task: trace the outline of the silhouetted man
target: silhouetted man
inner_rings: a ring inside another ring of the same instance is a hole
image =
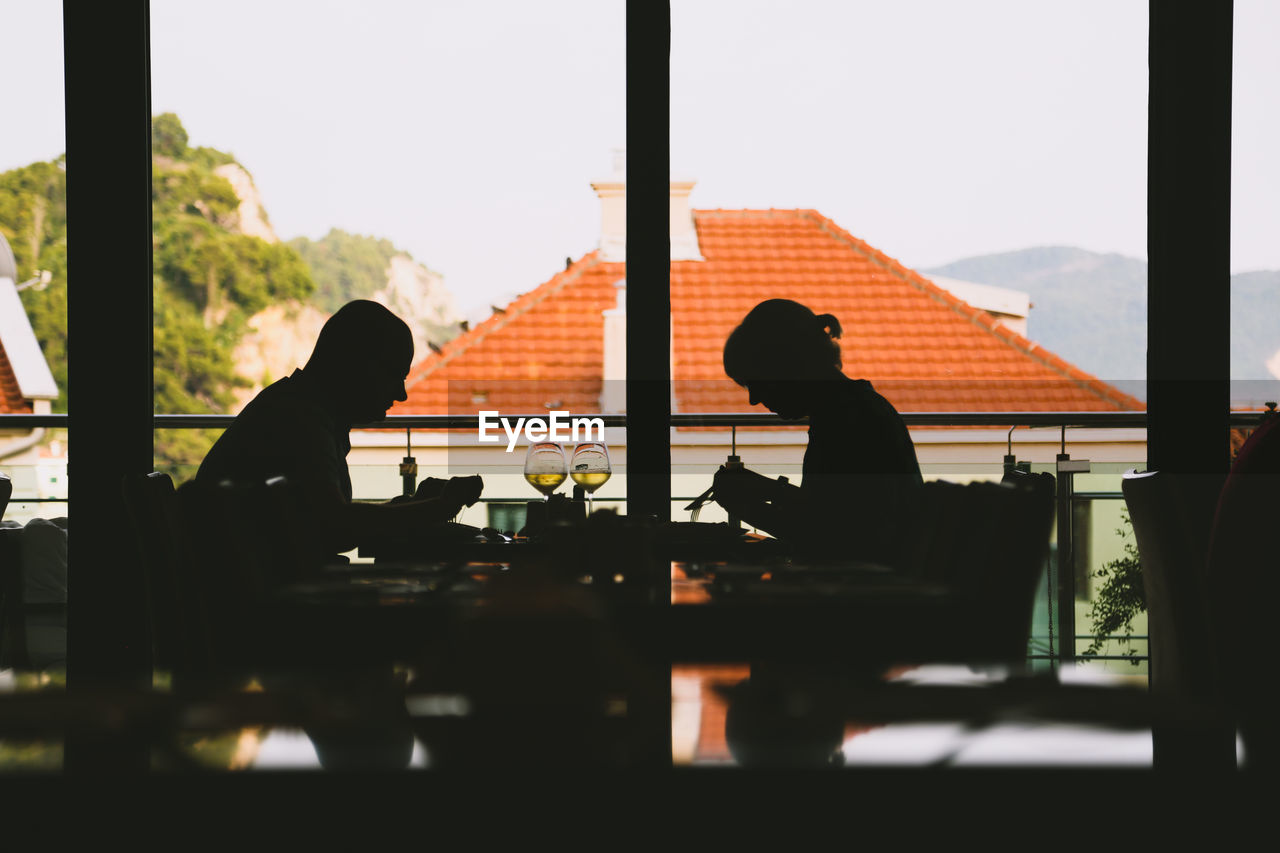
[[[227,480],[258,484],[281,474],[295,487],[307,540],[316,544],[313,556],[334,555],[375,537],[415,530],[454,517],[463,505],[477,501],[483,484],[478,477],[425,481],[418,493],[434,495],[382,504],[353,503],[351,482],[346,462],[351,427],[381,420],[394,402],[407,399],[404,383],[413,359],[412,335],[406,324],[382,305],[364,299],[346,304],[325,323],[306,366],[265,388],[244,409],[206,455],[196,480],[212,483]],[[307,729],[323,767],[347,769],[399,769],[408,765],[414,748],[399,677],[383,664],[338,664],[264,673],[261,679],[268,689],[300,689],[341,696],[363,708],[361,716],[344,726]]]
[[[306,366],[265,388],[249,403],[211,449],[199,469],[196,480],[213,483],[223,480],[260,483],[280,474],[297,488],[309,537],[329,555],[348,550],[370,539],[412,530],[451,518],[478,499],[483,485],[479,477],[455,478],[439,485],[434,496],[403,500],[381,504],[352,502],[352,486],[345,458],[350,450],[349,431],[355,425],[380,421],[395,401],[408,399],[404,384],[413,359],[413,341],[408,325],[380,304],[359,299],[344,306],[325,323]]]

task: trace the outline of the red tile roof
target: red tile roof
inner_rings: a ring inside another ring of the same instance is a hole
[[[0,341],[0,413],[9,414],[31,413],[33,410],[31,401],[24,399],[12,367],[5,352],[3,345]]]
[[[870,380],[900,411],[1090,411],[1143,409],[1143,403],[1064,361],[852,235],[814,210],[706,210],[693,213],[703,261],[676,261],[670,267],[677,412],[751,412],[745,391],[725,378],[720,357],[726,336],[754,305],[767,298],[790,298],[842,320],[845,373]],[[408,381],[408,400],[394,407],[391,414],[472,413],[484,408],[513,414],[543,411],[547,403],[577,413],[599,412],[603,367],[603,310],[615,306],[617,282],[625,276],[625,264],[602,261],[594,251],[414,366]]]

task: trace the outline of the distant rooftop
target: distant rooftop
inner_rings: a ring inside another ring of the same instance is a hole
[[[843,230],[815,210],[699,210],[692,213],[702,260],[674,260],[670,268],[676,412],[751,412],[746,393],[725,378],[721,358],[725,337],[752,307],[764,299],[782,297],[802,302],[818,313],[833,313],[843,322],[845,373],[870,380],[900,411],[1095,411],[1144,409],[1142,402],[1043,349],[1005,324]],[[411,368],[407,401],[396,405],[390,414],[475,412],[480,408],[522,413],[542,411],[551,385],[560,408],[578,412],[598,411],[604,372],[604,311],[617,305],[617,282],[625,276],[625,264],[602,260],[602,252],[594,250]]]
[[[31,400],[52,400],[58,397],[58,389],[28,318],[17,289],[17,271],[12,252],[4,237],[0,234],[0,412],[31,412]]]
[[[0,279],[8,278],[16,283],[18,279],[16,260],[11,248],[3,234],[0,232]]]

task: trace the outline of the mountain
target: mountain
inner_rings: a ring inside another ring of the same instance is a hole
[[[968,258],[920,272],[1015,289],[1028,293],[1033,306],[1028,319],[1028,337],[1085,370],[1107,380],[1128,380],[1145,378],[1147,263],[1118,254],[1104,254],[1071,247],[1039,247]],[[1231,276],[1231,374],[1233,380],[1280,378],[1280,271],[1260,271]]]
[[[352,299],[369,299],[385,305],[408,323],[413,333],[416,359],[427,355],[430,344],[440,345],[458,335],[460,317],[452,296],[445,288],[440,274],[415,261],[409,253],[394,246],[389,240],[333,229],[320,240],[312,241],[304,237],[289,242],[310,267],[317,288],[311,303],[331,313]]]

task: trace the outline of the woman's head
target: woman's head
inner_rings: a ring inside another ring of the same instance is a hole
[[[752,404],[759,402],[786,418],[807,415],[804,382],[827,380],[839,372],[842,366],[840,345],[837,341],[843,331],[838,319],[830,314],[815,315],[809,308],[792,300],[772,299],[761,303],[751,310],[726,341],[723,358],[725,371],[734,381],[748,389]]]

